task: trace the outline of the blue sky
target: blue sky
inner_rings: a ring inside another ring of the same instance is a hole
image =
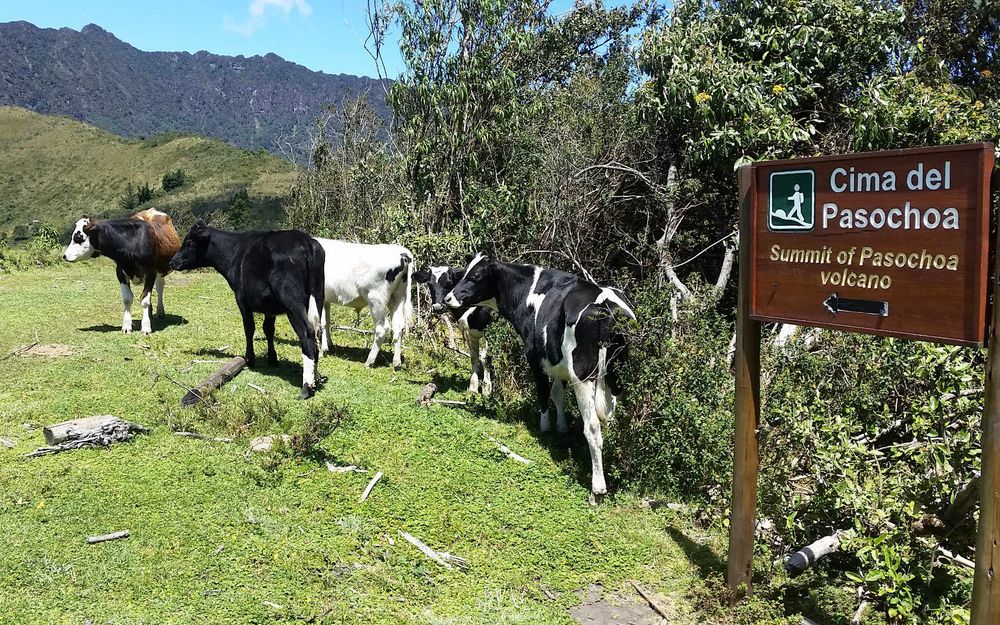
[[[24,20],[46,28],[68,27],[77,30],[92,22],[141,50],[154,51],[207,51],[219,54],[252,56],[273,52],[288,60],[325,72],[374,76],[375,64],[362,46],[365,36],[365,0],[174,0],[170,2],[142,0],[0,0],[0,22]],[[402,69],[395,40],[384,54],[390,77],[399,73]],[[554,0],[552,10],[560,13],[572,7],[572,0]],[[612,6],[624,4],[624,0],[609,0],[605,3]]]

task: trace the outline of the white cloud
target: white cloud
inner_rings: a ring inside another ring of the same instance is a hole
[[[270,15],[279,15],[287,19],[293,13],[297,13],[304,17],[311,14],[312,9],[306,0],[251,0],[247,10],[248,16],[245,20],[232,19],[228,14],[224,18],[223,25],[226,30],[248,37],[265,26]]]

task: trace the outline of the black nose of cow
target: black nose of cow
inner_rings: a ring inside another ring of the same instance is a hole
[[[63,256],[63,260],[67,261],[69,260],[66,254],[64,252]]]

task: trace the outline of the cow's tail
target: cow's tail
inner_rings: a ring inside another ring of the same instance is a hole
[[[318,242],[313,239],[313,258],[307,270],[308,301],[307,306],[307,320],[313,333],[318,339],[321,325],[321,313],[325,305],[325,285],[324,281],[325,259],[325,251]]]
[[[400,268],[405,274],[405,281],[400,285],[396,287],[397,289],[401,287],[406,290],[401,294],[397,294],[393,308],[392,313],[394,329],[398,327],[400,331],[406,331],[411,324],[413,314],[412,293],[412,278],[414,270],[413,255],[407,250],[400,254],[401,263]]]

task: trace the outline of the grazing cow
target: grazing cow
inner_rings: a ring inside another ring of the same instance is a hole
[[[493,320],[493,313],[488,307],[480,306],[449,308],[444,303],[445,297],[463,276],[464,268],[441,266],[431,266],[428,271],[418,271],[413,274],[413,280],[419,283],[427,283],[430,292],[432,313],[447,314],[457,322],[469,348],[469,354],[471,362],[471,373],[468,391],[474,393],[480,393],[480,379],[482,382],[482,394],[487,397],[491,391],[490,371],[485,367],[486,353],[485,345],[481,348],[482,338],[487,327]]]
[[[325,251],[325,289],[326,305],[322,311],[321,322],[322,352],[330,352],[331,341],[329,331],[330,308],[333,303],[352,308],[358,313],[365,307],[369,308],[375,327],[374,341],[365,363],[366,368],[373,365],[391,323],[394,348],[392,367],[400,367],[401,361],[402,337],[411,315],[410,291],[411,287],[413,254],[406,248],[398,245],[372,245],[320,238],[315,238]]]
[[[104,255],[116,262],[116,273],[120,284],[124,311],[121,331],[129,334],[132,330],[131,306],[134,297],[129,283],[143,284],[141,330],[143,334],[151,334],[150,308],[151,293],[155,285],[158,294],[157,315],[162,320],[165,315],[163,298],[164,276],[171,271],[169,262],[181,245],[169,215],[151,208],[140,212],[128,218],[99,221],[85,216],[75,223],[71,241],[64,251],[63,259],[70,262]]]
[[[171,269],[182,270],[210,267],[222,274],[234,292],[242,317],[246,341],[246,361],[252,368],[255,364],[253,341],[255,330],[254,312],[264,313],[263,328],[268,344],[268,365],[277,365],[277,358],[274,346],[275,320],[277,315],[286,314],[299,340],[303,358],[303,373],[300,399],[306,399],[314,395],[317,384],[318,334],[321,310],[324,304],[323,270],[325,253],[319,243],[306,234],[296,230],[232,232],[215,229],[199,220],[190,230],[180,250],[170,263]]]
[[[473,258],[459,281],[444,300],[451,307],[479,305],[494,308],[513,325],[524,343],[527,360],[535,380],[541,408],[540,428],[543,432],[551,429],[548,405],[550,396],[556,408],[556,431],[567,432],[563,403],[565,380],[572,383],[584,425],[584,433],[590,449],[592,464],[591,503],[599,503],[606,493],[602,454],[603,439],[601,425],[610,422],[621,390],[613,364],[624,356],[625,342],[623,334],[615,326],[614,312],[619,309],[632,320],[636,317],[617,290],[598,286],[566,272],[534,266],[500,262],[481,254]]]

